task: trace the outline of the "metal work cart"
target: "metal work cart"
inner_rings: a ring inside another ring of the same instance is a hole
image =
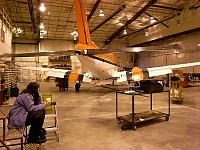
[[[164,117],[167,122],[169,120],[170,112],[170,91],[168,90],[169,91],[164,91],[161,93],[166,92],[167,92],[168,98],[167,97],[168,109],[167,107],[168,111],[169,112],[165,113],[157,110],[153,110],[153,94],[155,93],[149,93],[150,103],[150,109],[151,110],[138,113],[135,112],[135,97],[136,95],[145,96],[144,93],[136,92],[128,93],[120,91],[117,91],[116,94],[116,119],[117,119],[119,124],[123,121],[128,122],[131,127],[131,129],[136,130],[136,126],[140,123],[151,120],[155,119],[162,118]],[[127,95],[132,96],[132,112],[130,114],[122,116],[118,116],[118,100],[119,94],[123,94]]]

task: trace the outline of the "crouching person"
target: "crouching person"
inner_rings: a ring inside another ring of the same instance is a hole
[[[27,87],[16,99],[13,105],[9,114],[9,118],[8,127],[9,129],[18,128],[23,128],[26,126],[30,125],[29,135],[27,141],[27,143],[42,143],[46,142],[45,131],[42,127],[44,122],[45,114],[45,107],[51,105],[50,103],[45,103],[47,104],[42,103],[41,99],[39,95],[39,89],[40,85],[39,84],[35,82],[31,82]]]

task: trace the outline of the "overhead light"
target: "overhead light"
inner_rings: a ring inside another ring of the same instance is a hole
[[[73,31],[72,33],[71,31],[71,34],[74,38],[75,42],[76,41],[78,36],[78,32],[77,31]]]
[[[102,16],[100,17],[104,16],[104,14],[103,10],[100,10],[99,16]]]
[[[44,26],[42,22],[40,25],[40,29],[44,29]]]
[[[127,34],[127,30],[125,29],[124,28],[123,34]]]
[[[15,26],[12,31],[17,34],[21,33],[22,31],[19,27],[15,28]]]
[[[133,52],[139,52],[143,51],[142,48],[138,47],[135,47],[133,50]]]
[[[200,46],[200,42],[199,44],[196,46]]]
[[[175,49],[174,54],[179,54],[180,53],[177,49],[176,51]]]
[[[77,31],[73,31],[72,33],[71,31],[71,35],[77,35],[78,34]]]
[[[44,36],[47,32],[48,31],[42,30],[40,32],[40,38],[43,38]]]
[[[146,33],[145,31],[145,36],[148,36],[149,35],[148,30]]]
[[[14,28],[16,27],[14,27],[12,31],[14,32],[16,37],[19,37],[19,34],[23,31],[18,27]]]
[[[44,11],[46,10],[44,6],[44,3],[41,3],[39,9],[39,10],[43,12]]]
[[[43,30],[42,31],[41,29],[40,34],[44,34],[43,35],[47,33],[47,31]]]

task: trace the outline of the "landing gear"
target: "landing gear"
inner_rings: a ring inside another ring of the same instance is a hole
[[[79,92],[80,88],[80,86],[81,86],[79,82],[76,82],[75,87],[76,92]]]

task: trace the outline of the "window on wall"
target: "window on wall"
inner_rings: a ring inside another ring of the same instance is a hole
[[[1,42],[5,43],[5,33],[3,29],[1,29]]]

